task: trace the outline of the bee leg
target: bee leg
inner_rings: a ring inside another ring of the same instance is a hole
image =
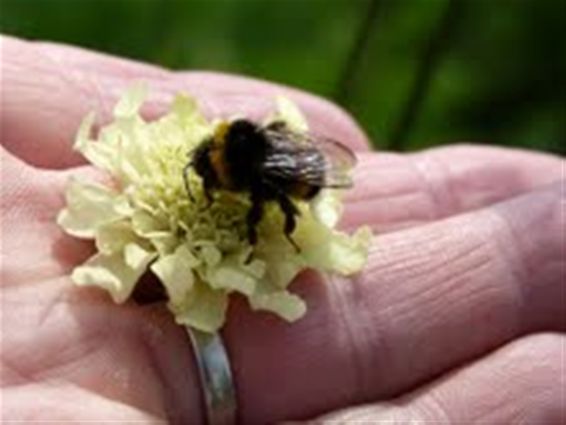
[[[281,209],[285,216],[284,233],[287,239],[295,249],[297,253],[301,253],[301,249],[298,245],[293,239],[291,235],[295,229],[296,225],[296,221],[295,217],[300,214],[298,209],[288,197],[283,194],[279,194],[278,199],[279,205]]]
[[[208,209],[212,206],[214,199],[212,195],[212,185],[209,180],[205,178],[203,182],[203,191],[205,196],[206,202],[205,206],[200,210],[204,211]]]
[[[252,205],[248,213],[246,218],[247,230],[247,234],[250,245],[255,245],[257,242],[257,231],[256,226],[260,221],[263,215],[263,205],[264,201],[262,197],[257,194],[252,193],[251,198]]]

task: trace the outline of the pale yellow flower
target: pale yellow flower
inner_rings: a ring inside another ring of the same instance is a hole
[[[148,269],[156,275],[166,289],[169,307],[178,322],[206,332],[214,332],[223,325],[230,293],[239,293],[247,297],[252,308],[270,311],[289,321],[295,321],[306,313],[305,301],[286,289],[300,271],[307,268],[350,275],[364,267],[371,235],[369,228],[361,228],[353,236],[334,230],[342,209],[338,191],[324,190],[312,204],[298,203],[301,212],[294,238],[302,250],[298,254],[282,234],[283,217],[276,205],[269,205],[258,228],[259,240],[255,247],[250,246],[246,237],[245,216],[250,205],[246,195],[220,192],[211,208],[204,210],[189,200],[183,182],[182,171],[188,160],[188,153],[213,132],[217,123],[207,121],[200,113],[195,100],[185,95],[177,95],[168,114],[155,121],[144,121],[138,112],[145,98],[145,89],[140,85],[130,89],[115,107],[113,122],[100,130],[96,140],[91,138],[94,115],[87,116],[79,129],[75,146],[94,166],[108,173],[114,183],[108,186],[74,179],[69,184],[66,194],[67,207],[58,215],[58,223],[72,236],[94,240],[98,253],[72,271],[72,280],[79,285],[94,285],[107,290],[115,302],[124,302],[131,294],[138,280]],[[283,119],[297,131],[307,131],[307,123],[298,109],[287,99],[277,99],[278,110],[273,118]],[[200,179],[191,175],[197,201],[203,197]]]

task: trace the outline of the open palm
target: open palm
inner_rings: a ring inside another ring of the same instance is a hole
[[[144,114],[157,116],[176,91],[185,90],[199,98],[206,113],[212,116],[244,113],[255,119],[269,111],[273,95],[283,91],[304,110],[314,130],[350,144],[360,159],[342,226],[349,228],[368,222],[378,234],[366,270],[353,280],[303,273],[292,287],[308,301],[309,313],[293,326],[267,314],[251,313],[243,301],[234,299],[223,334],[234,371],[242,424],[298,419],[369,422],[423,420],[435,422],[508,422],[551,423],[565,420],[563,363],[565,319],[563,190],[557,181],[564,173],[564,160],[543,154],[468,146],[456,146],[407,155],[369,153],[362,131],[336,107],[310,95],[266,83],[209,73],[177,73],[58,45],[34,44],[7,38],[2,39],[1,153],[2,175],[1,231],[2,243],[2,420],[25,420],[201,423],[201,402],[190,347],[183,330],[175,325],[162,303],[114,305],[102,291],[74,287],[68,277],[71,268],[91,255],[92,245],[68,237],[55,225],[55,216],[64,204],[63,194],[69,175],[94,173],[71,148],[73,135],[82,117],[94,108],[103,123],[116,99],[134,78],[148,80],[153,97]]]

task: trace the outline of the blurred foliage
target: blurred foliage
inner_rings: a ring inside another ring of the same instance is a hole
[[[130,0],[102,1],[58,0],[0,0],[0,32],[27,38],[65,42],[151,62],[174,68],[207,69],[244,74],[292,85],[338,101],[359,120],[379,148],[414,149],[462,140],[527,147],[563,153],[566,142],[565,106],[566,46],[566,2],[559,0],[196,0]]]

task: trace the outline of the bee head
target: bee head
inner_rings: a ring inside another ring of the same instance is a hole
[[[248,120],[244,119],[238,119],[230,124],[229,128],[226,135],[226,139],[230,141],[247,141],[252,140],[256,137],[258,133],[258,129],[257,125]]]
[[[204,178],[206,175],[210,173],[211,166],[209,157],[209,153],[211,148],[211,142],[204,142],[194,151],[191,163],[195,171],[199,176]]]
[[[190,160],[183,169],[183,177],[186,191],[192,201],[195,201],[191,188],[188,176],[189,171],[192,167],[201,178],[205,179],[213,173],[212,165],[210,161],[209,153],[212,145],[212,140],[207,140],[200,144],[195,150],[190,153]]]

